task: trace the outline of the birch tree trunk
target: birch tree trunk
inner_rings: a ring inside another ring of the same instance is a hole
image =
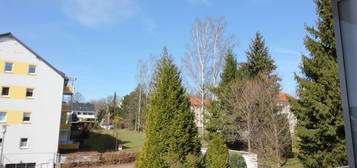
[[[215,19],[209,18],[203,19],[205,20],[196,19],[191,31],[191,42],[187,48],[186,55],[183,60],[185,68],[187,74],[186,76],[189,81],[192,90],[195,90],[200,96],[200,113],[202,128],[202,134],[204,139],[205,133],[205,122],[206,99],[210,96],[208,88],[212,86],[215,87],[218,85],[219,79],[219,75],[222,70],[222,67],[224,63],[224,56],[228,50],[233,48],[233,36],[228,36],[230,37],[224,35],[225,23],[223,18]]]

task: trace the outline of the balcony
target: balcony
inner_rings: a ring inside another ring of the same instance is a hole
[[[70,105],[62,105],[62,111],[72,111],[72,106]]]
[[[74,93],[75,87],[71,87],[68,86],[64,87],[64,94],[67,95],[72,95]]]
[[[63,130],[68,130],[72,127],[71,126],[67,124],[64,124],[60,126],[60,129]]]
[[[79,149],[79,143],[72,143],[70,144],[59,144],[59,149],[62,150],[75,150]]]

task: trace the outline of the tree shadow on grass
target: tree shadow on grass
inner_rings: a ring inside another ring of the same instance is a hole
[[[90,132],[88,138],[82,140],[81,144],[80,145],[80,150],[83,151],[94,151],[101,152],[116,151],[118,146],[116,145],[122,144],[124,149],[125,149],[125,144],[129,142],[127,141],[122,141],[110,135],[106,134],[102,134],[94,132]]]

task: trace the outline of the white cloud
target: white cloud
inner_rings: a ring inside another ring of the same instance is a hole
[[[302,53],[299,52],[294,50],[283,48],[275,48],[271,51],[276,53],[285,54],[294,55],[301,56]]]
[[[105,24],[110,24],[119,23],[136,15],[140,10],[139,6],[132,0],[63,0],[62,7],[62,11],[69,17],[73,19],[83,25],[89,27],[94,27],[98,25]]]
[[[209,0],[187,0],[189,3],[197,5],[204,5],[208,6],[211,5],[211,1]]]

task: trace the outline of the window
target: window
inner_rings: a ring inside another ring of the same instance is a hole
[[[16,164],[7,164],[6,163],[5,168],[35,168],[36,166],[36,164],[34,163],[20,163]]]
[[[26,97],[33,97],[34,95],[34,89],[28,88],[26,90]]]
[[[12,72],[13,70],[13,63],[11,63],[7,62],[6,64],[5,62],[5,72]]]
[[[36,74],[36,66],[34,65],[29,65],[28,73],[31,74]]]
[[[6,97],[8,97],[9,96],[10,88],[8,87],[2,87],[1,96]]]
[[[6,122],[6,118],[7,114],[6,112],[0,112],[0,122]]]
[[[23,122],[30,122],[31,118],[31,113],[25,112],[23,114]]]
[[[20,141],[20,148],[28,148],[28,138],[21,138]]]

